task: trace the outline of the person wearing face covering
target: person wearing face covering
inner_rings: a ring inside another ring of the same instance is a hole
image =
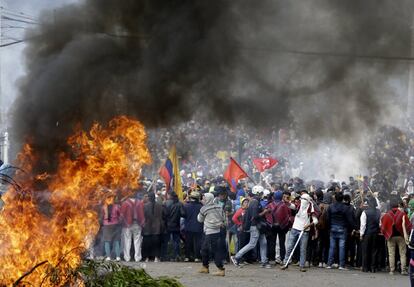
[[[215,264],[218,269],[219,270],[212,275],[219,276],[225,276],[225,270],[223,264],[223,258],[225,251],[222,247],[220,233],[221,228],[225,227],[225,215],[222,207],[214,202],[214,195],[210,193],[206,193],[204,196],[203,203],[204,204],[199,213],[197,219],[199,222],[204,224],[203,230],[205,235],[201,251],[202,261],[203,267],[198,271],[205,274],[209,273],[209,267],[210,251],[213,252]]]
[[[287,261],[291,254],[294,250],[293,249],[302,231],[304,231],[299,243],[300,249],[300,271],[306,272],[305,266],[307,247],[309,236],[310,227],[317,224],[318,220],[315,215],[315,211],[313,206],[311,202],[311,197],[305,193],[300,196],[300,205],[297,211],[291,231],[289,237],[287,250],[286,255],[284,259],[283,266],[280,268],[283,270],[287,268]]]

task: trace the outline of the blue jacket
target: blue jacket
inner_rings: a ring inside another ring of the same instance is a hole
[[[183,216],[185,220],[184,221],[184,230],[188,232],[197,232],[202,233],[203,231],[203,224],[199,222],[198,223],[197,217],[199,213],[202,206],[203,205],[199,202],[195,201],[190,201],[184,205],[184,212]]]
[[[346,229],[354,229],[355,227],[355,223],[353,219],[353,215],[350,207],[341,202],[339,203],[337,202],[329,206],[328,211],[328,226],[332,227],[333,226],[338,226],[342,227]]]

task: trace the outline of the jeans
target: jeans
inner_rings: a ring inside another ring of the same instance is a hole
[[[141,253],[142,241],[142,234],[141,236],[142,229],[139,225],[134,223],[134,224],[129,227],[126,227],[122,229],[122,233],[124,246],[124,258],[126,262],[130,261],[131,243],[131,239],[133,240],[134,244],[135,255],[134,256],[135,261],[137,262],[141,261],[142,257]]]
[[[301,231],[292,228],[289,235],[289,239],[287,251],[283,262],[285,266],[287,262],[290,256],[294,251],[293,249],[301,233]],[[304,267],[305,265],[307,249],[309,234],[309,232],[303,232],[303,234],[300,240],[300,267]]]
[[[179,257],[180,253],[180,232],[178,231],[170,231],[168,237],[169,235],[169,240],[173,239],[172,240],[173,244],[173,258],[176,259]]]
[[[345,267],[345,246],[346,242],[347,232],[346,228],[339,226],[333,225],[332,227],[331,225],[330,240],[329,257],[328,262],[328,266],[330,266],[334,263],[334,259],[336,250],[336,244],[339,240],[339,263],[340,267]]]
[[[120,241],[117,240],[113,242],[113,249],[117,258],[120,257]],[[105,256],[107,257],[111,257],[111,243],[110,241],[106,241],[104,242]]]
[[[222,244],[220,243],[221,239],[220,237],[221,237],[220,233],[213,233],[215,234],[211,234],[205,235],[202,246],[201,253],[203,265],[204,266],[208,268],[209,267],[210,253],[210,249],[214,254],[214,260],[215,264],[219,269],[223,269],[223,257],[226,251],[222,249]]]
[[[244,246],[241,250],[239,250],[235,256],[236,260],[238,261],[248,252],[256,247],[258,241],[259,243],[260,249],[261,263],[264,264],[268,262],[267,257],[267,243],[265,234],[260,234],[256,226],[251,226],[250,229],[250,239],[248,244]]]

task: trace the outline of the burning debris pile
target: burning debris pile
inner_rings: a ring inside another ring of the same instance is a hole
[[[57,172],[53,174],[38,174],[33,182],[32,169],[37,159],[36,151],[27,144],[19,157],[19,163],[26,172],[18,175],[17,179],[23,188],[19,191],[12,189],[4,196],[7,206],[0,215],[0,284],[9,285],[39,263],[45,262],[23,280],[35,286],[60,286],[67,283],[64,270],[73,270],[81,264],[81,255],[89,246],[88,237],[91,241],[98,231],[99,226],[96,208],[107,189],[116,191],[125,196],[138,185],[138,179],[143,165],[151,163],[151,158],[146,145],[146,134],[144,128],[139,122],[123,117],[116,117],[106,126],[95,124],[89,132],[79,131],[69,138],[67,143],[71,146],[71,153],[60,153]],[[43,282],[48,277],[49,281]],[[123,190],[118,189],[125,186]]]

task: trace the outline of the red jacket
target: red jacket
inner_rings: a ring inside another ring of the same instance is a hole
[[[144,205],[142,201],[137,199],[133,200],[134,199],[128,199],[122,203],[121,208],[121,216],[122,222],[124,227],[130,227],[133,223],[134,209],[135,209],[137,217],[138,224],[142,227],[143,227],[145,223],[144,210]]]
[[[409,219],[405,212],[402,211],[397,208],[394,208],[392,209],[382,216],[381,221],[381,231],[387,240],[391,238],[393,234],[393,226],[403,237],[403,228],[402,226],[403,218],[405,218],[405,222],[407,231],[409,234],[412,226]]]
[[[243,222],[242,223],[243,217],[244,215],[246,210],[242,208],[239,208],[234,214],[232,218],[232,220],[237,226],[241,226]]]

